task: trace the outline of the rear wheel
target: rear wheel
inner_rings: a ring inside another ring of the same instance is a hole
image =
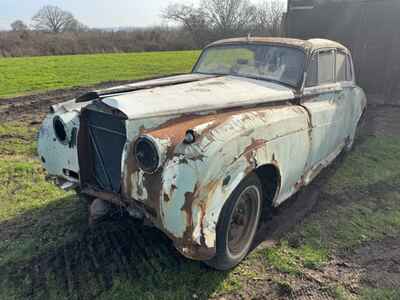
[[[257,229],[261,213],[262,187],[259,179],[257,175],[253,173],[242,181],[229,198],[222,211],[217,227],[216,256],[212,259],[206,262],[207,265],[219,270],[228,270],[239,264],[248,253]]]

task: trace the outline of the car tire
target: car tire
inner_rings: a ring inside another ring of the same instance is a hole
[[[217,226],[216,249],[216,254],[211,260],[204,262],[209,266],[218,270],[228,270],[236,266],[245,258],[248,253],[257,230],[262,209],[262,202],[263,196],[261,182],[256,174],[252,173],[241,182],[228,199],[223,208]]]

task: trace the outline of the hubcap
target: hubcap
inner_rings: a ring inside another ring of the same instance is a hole
[[[248,245],[250,243],[255,230],[255,225],[257,221],[259,209],[260,194],[256,186],[249,186],[241,193],[232,214],[228,231],[227,243],[229,252],[232,257],[241,256]]]

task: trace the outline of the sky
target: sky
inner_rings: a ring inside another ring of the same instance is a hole
[[[12,22],[19,19],[29,24],[32,17],[43,5],[55,5],[74,14],[77,19],[90,27],[101,28],[132,27],[142,27],[162,24],[163,20],[160,16],[161,11],[170,3],[191,3],[198,4],[201,0],[118,0],[0,0],[0,30],[9,29]],[[253,3],[258,1],[252,0]]]

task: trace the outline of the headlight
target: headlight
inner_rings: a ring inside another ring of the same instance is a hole
[[[53,120],[53,126],[55,134],[58,140],[62,143],[66,143],[67,141],[67,134],[64,122],[62,120],[59,116],[56,116]]]
[[[147,136],[139,137],[136,143],[134,149],[134,154],[139,167],[144,171],[150,173],[154,173],[159,168],[160,164],[160,157],[158,148],[156,144],[153,139]]]

